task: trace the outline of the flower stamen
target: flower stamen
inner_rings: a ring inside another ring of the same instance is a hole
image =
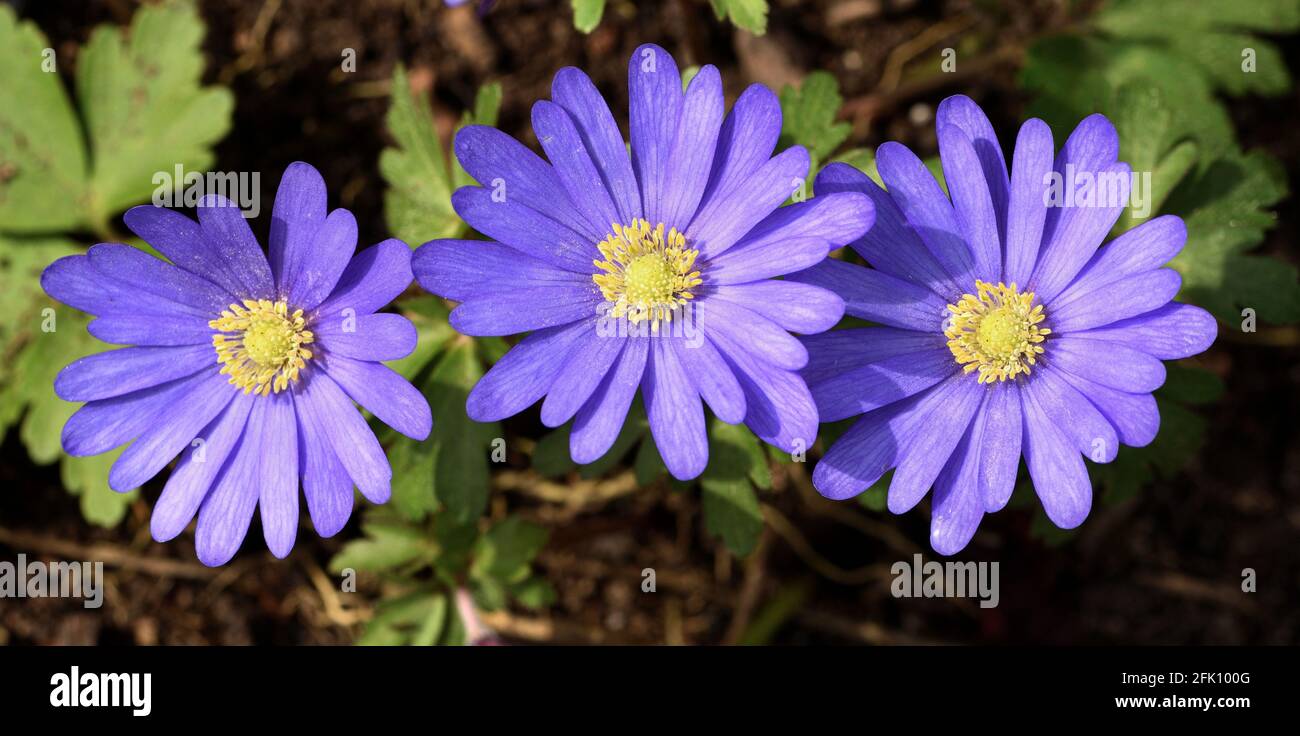
[[[692,289],[702,283],[699,271],[692,270],[699,250],[687,249],[684,235],[674,228],[665,233],[665,225],[661,223],[653,227],[645,219],[637,219],[630,225],[612,224],[613,233],[597,245],[605,260],[594,261],[594,265],[603,272],[592,275],[605,299],[613,305],[609,316],[616,318],[626,317],[633,323],[650,320],[652,331],[657,330],[660,321],[670,322],[674,311],[694,298]]]
[[[263,396],[286,389],[296,379],[314,353],[302,346],[314,342],[314,334],[307,330],[303,309],[290,312],[286,300],[277,301],[245,299],[223,311],[220,317],[209,322],[209,326],[218,332],[213,335],[212,342],[217,354],[217,362],[223,366],[220,372],[230,376],[229,383],[243,389],[245,394],[254,393]]]
[[[951,313],[944,333],[949,339],[947,344],[958,364],[963,365],[966,373],[977,371],[980,384],[1011,379],[1020,374],[1028,375],[1038,356],[1045,352],[1041,343],[1052,330],[1038,326],[1045,318],[1042,305],[1034,305],[1035,295],[1031,292],[1019,293],[1014,282],[1008,286],[1002,283],[996,285],[976,280],[977,295],[965,294],[956,303],[946,306]]]

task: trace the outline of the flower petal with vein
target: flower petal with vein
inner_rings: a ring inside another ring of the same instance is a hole
[[[758,437],[790,453],[806,450],[815,440],[819,417],[799,371],[808,353],[791,332],[811,334],[831,328],[844,314],[841,300],[827,289],[775,278],[822,262],[831,250],[859,238],[871,225],[874,210],[868,196],[852,191],[781,205],[802,191],[810,156],[798,145],[773,155],[782,125],[778,97],[760,84],[748,87],[727,113],[718,69],[705,65],[685,87],[673,57],[655,45],[644,45],[629,60],[631,155],[610,109],[585,73],[566,67],[554,77],[551,100],[537,102],[532,109],[533,129],[550,162],[495,128],[472,125],[459,132],[454,145],[459,161],[481,186],[462,188],[452,196],[457,214],[490,240],[436,240],[418,248],[412,267],[422,287],[459,303],[450,324],[465,335],[500,336],[529,332],[476,384],[466,404],[471,419],[498,421],[541,401],[541,420],[550,427],[573,421],[569,447],[574,461],[589,464],[610,450],[640,388],[655,444],[674,478],[687,479],[700,475],[709,460],[704,404],[724,423],[745,423]]]
[[[1103,463],[1113,460],[1120,444],[1143,447],[1155,438],[1160,421],[1153,393],[1166,379],[1163,362],[1206,351],[1216,336],[1215,320],[1198,307],[1172,301],[1181,286],[1177,272],[1164,267],[1184,245],[1187,229],[1178,217],[1158,216],[1102,245],[1129,200],[1130,168],[1117,160],[1119,141],[1113,125],[1100,114],[1084,119],[1056,153],[1048,125],[1032,118],[1019,129],[1010,171],[990,122],[974,101],[959,95],[945,100],[936,114],[940,155],[950,197],[911,150],[890,142],[877,150],[877,166],[887,191],[852,166],[832,164],[817,177],[818,192],[864,192],[876,204],[876,224],[853,248],[871,267],[830,259],[790,279],[831,289],[845,298],[847,314],[878,324],[803,338],[810,360],[803,371],[824,422],[860,416],[814,468],[813,483],[823,495],[836,500],[856,496],[893,468],[887,499],[891,512],[906,513],[934,488],[931,539],[934,550],[951,555],[966,547],[984,514],[1004,508],[1012,493],[1022,455],[1048,518],[1061,529],[1077,527],[1091,510],[1092,488],[1084,458]]]
[[[274,204],[269,253],[264,253],[238,207],[219,195],[204,196],[198,207],[198,222],[164,208],[143,205],[125,213],[126,226],[168,260],[162,260],[127,244],[100,244],[51,264],[42,275],[42,288],[56,300],[95,316],[88,331],[104,342],[129,346],[81,358],[60,371],[53,388],[63,400],[86,403],[65,424],[61,442],[71,456],[95,455],[129,444],[110,469],[109,485],[120,492],[140,486],[180,456],[151,515],[151,534],[160,543],[178,536],[197,514],[196,548],[199,559],[210,567],[226,563],[240,547],[257,508],[269,550],[282,559],[293,547],[299,522],[299,485],[317,533],[328,538],[342,528],[352,511],[354,485],[370,502],[385,503],[390,495],[391,470],[386,455],[353,401],[399,432],[420,440],[432,429],[429,405],[416,389],[381,362],[407,356],[416,346],[416,330],[402,315],[379,313],[412,282],[409,248],[390,239],[356,254],[357,224],[347,209],[327,210],[325,182],[312,166],[296,162],[284,173]]]

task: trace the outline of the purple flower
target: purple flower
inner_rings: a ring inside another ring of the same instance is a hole
[[[1216,335],[1215,319],[1197,307],[1171,301],[1181,286],[1178,273],[1162,267],[1182,248],[1187,232],[1179,217],[1157,217],[1098,248],[1129,201],[1130,169],[1118,160],[1118,136],[1107,118],[1096,114],[1081,121],[1054,160],[1052,133],[1042,120],[1030,120],[1019,130],[1010,177],[997,137],[982,110],[966,96],[945,99],[936,118],[942,163],[951,201],[915,154],[897,143],[883,144],[876,157],[888,193],[851,166],[831,165],[817,178],[818,191],[865,192],[877,206],[875,227],[852,246],[872,268],[829,260],[792,278],[839,292],[849,314],[883,326],[834,331],[805,339],[811,359],[804,372],[824,422],[863,415],[827,452],[812,475],[819,492],[833,500],[855,496],[895,467],[888,493],[889,510],[903,514],[934,487],[931,544],[941,554],[955,554],[967,544],[984,514],[1005,507],[1014,487],[1022,452],[1047,516],[1060,528],[1077,527],[1090,511],[1092,489],[1082,455],[1098,462],[1113,461],[1120,443],[1143,447],[1156,436],[1160,419],[1152,393],[1166,379],[1162,360],[1183,358],[1206,350]]]
[[[410,251],[402,242],[391,239],[355,255],[358,226],[348,210],[327,211],[325,182],[312,166],[295,162],[284,174],[274,204],[268,261],[238,208],[222,197],[208,194],[198,207],[199,223],[166,209],[143,205],[125,213],[126,226],[172,262],[122,244],[98,244],[83,254],[59,259],[45,270],[41,284],[51,297],[96,316],[89,333],[106,342],[133,346],[84,357],[67,366],[56,379],[55,392],[66,401],[86,402],[63,427],[62,444],[70,455],[94,455],[131,443],[111,468],[109,484],[122,492],[143,484],[181,454],[153,512],[150,529],[158,542],[174,539],[198,513],[196,544],[199,560],[213,566],[227,562],[239,548],[258,505],[267,546],[279,558],[290,553],[299,522],[298,489],[300,477],[316,532],[328,538],[342,528],[351,513],[354,485],[374,504],[388,500],[392,472],[382,449],[353,400],[401,433],[422,440],[432,428],[429,405],[416,389],[380,362],[408,355],[416,345],[415,328],[400,315],[376,313],[411,284]]]
[[[427,290],[461,303],[449,318],[456,329],[468,335],[504,335],[532,331],[485,375],[467,398],[468,415],[481,422],[515,415],[544,397],[540,419],[550,427],[573,420],[569,450],[576,463],[591,463],[611,448],[640,386],[656,446],[673,476],[685,480],[701,474],[709,459],[702,400],[725,423],[745,422],[760,438],[791,453],[806,449],[815,439],[818,421],[812,398],[797,372],[807,361],[806,349],[788,332],[817,333],[835,325],[844,313],[840,299],[825,289],[773,278],[808,267],[864,233],[873,220],[870,199],[858,193],[839,193],[781,207],[782,202],[800,191],[810,163],[806,149],[794,147],[772,156],[782,125],[777,97],[759,84],[746,89],[725,119],[721,78],[715,66],[703,66],[685,92],[673,57],[655,45],[637,49],[629,64],[631,158],[610,110],[588,77],[575,67],[561,70],[554,79],[551,100],[534,104],[532,126],[551,164],[497,129],[471,125],[455,139],[458,160],[482,186],[461,188],[451,199],[460,217],[491,240],[441,240],[424,244],[414,256],[415,277]]]
[[[494,5],[496,0],[482,0],[479,5],[479,14],[482,15],[486,14]],[[449,7],[457,7],[473,1],[471,0],[445,0],[445,4]]]

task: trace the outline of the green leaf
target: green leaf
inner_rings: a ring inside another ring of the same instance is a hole
[[[763,519],[754,486],[771,487],[771,477],[765,453],[755,437],[742,425],[730,425],[715,419],[710,426],[709,464],[700,478],[702,505],[706,529],[715,536],[720,536],[734,555],[744,556],[752,551],[763,528]]]
[[[1183,403],[1202,405],[1213,403],[1221,397],[1225,389],[1223,381],[1213,373],[1188,362],[1172,363],[1166,363],[1167,373],[1166,380],[1159,390],[1159,396]]]
[[[618,436],[607,452],[595,461],[580,467],[580,476],[586,479],[598,477],[607,473],[616,467],[638,441],[653,442],[648,432],[648,426],[638,402],[630,411]]]
[[[667,473],[667,469],[652,439],[647,437],[639,446],[634,461],[634,473],[638,486],[643,487],[650,485]]]
[[[1113,232],[1118,234],[1131,225],[1136,225],[1160,212],[1168,196],[1176,187],[1195,167],[1200,157],[1198,145],[1194,141],[1184,140],[1162,154],[1152,173],[1150,188],[1151,205],[1149,214],[1144,216],[1131,207],[1124,212]]]
[[[83,457],[64,456],[60,464],[60,475],[63,486],[70,493],[80,497],[80,506],[84,518],[91,523],[110,528],[120,523],[130,505],[138,496],[138,489],[123,493],[116,492],[109,487],[107,480],[111,466],[121,454],[123,447],[97,456]]]
[[[489,488],[488,464],[493,440],[502,434],[498,423],[475,423],[466,416],[465,403],[468,393],[483,372],[472,339],[456,336],[446,322],[447,309],[441,300],[433,297],[421,297],[403,302],[404,312],[416,326],[421,339],[415,354],[389,365],[420,388],[429,401],[435,419],[430,437],[423,441],[412,440],[389,429],[383,436],[393,470],[392,494],[393,506],[406,520],[418,521],[440,508],[446,508],[450,518],[461,524],[476,520],[486,506]]]
[[[453,580],[461,576],[468,568],[479,534],[477,519],[467,523],[461,523],[448,514],[440,514],[435,517],[433,527],[433,537],[438,548],[436,564],[438,571],[443,574],[449,574]]]
[[[1199,68],[1203,76],[1217,89],[1232,95],[1256,94],[1277,95],[1285,93],[1291,86],[1291,81],[1283,55],[1275,45],[1260,38],[1247,34],[1233,33],[1204,32],[1200,33],[1175,33],[1168,36],[1167,42],[1172,50]],[[1247,71],[1244,67],[1248,59],[1253,65],[1254,71]]]
[[[451,516],[464,524],[480,516],[486,508],[489,488],[489,463],[492,441],[501,436],[500,424],[473,422],[466,414],[465,403],[470,390],[484,373],[469,339],[457,339],[438,361],[424,386],[424,392],[429,399],[435,420],[430,440],[437,448],[433,486],[437,499]]]
[[[498,83],[489,83],[484,85],[477,91],[476,96],[474,110],[472,117],[462,122],[462,126],[470,124],[489,126],[497,126],[498,116],[503,96],[502,86]]]
[[[1120,141],[1119,159],[1128,163],[1138,179],[1138,187],[1149,175],[1150,191],[1143,188],[1135,191],[1144,200],[1139,207],[1129,205],[1114,228],[1116,235],[1157,215],[1169,194],[1191,169],[1197,159],[1197,145],[1190,141],[1177,142],[1171,139],[1173,113],[1159,88],[1130,82],[1115,94],[1113,119]]]
[[[54,307],[54,302],[45,296],[40,286],[40,275],[49,264],[61,257],[81,252],[80,247],[73,241],[57,237],[42,237],[20,238],[0,235],[0,354],[9,359],[0,360],[0,386],[6,381],[11,369],[10,360],[30,336],[39,333],[44,309]],[[7,424],[0,421],[0,431]]]
[[[1208,378],[1185,375],[1176,378],[1172,393],[1163,387],[1157,396],[1157,404],[1161,419],[1161,430],[1153,442],[1142,448],[1122,447],[1115,461],[1109,464],[1089,466],[1093,476],[1104,487],[1103,502],[1116,503],[1131,497],[1152,481],[1157,473],[1165,477],[1171,477],[1182,471],[1200,451],[1204,444],[1207,425],[1205,418],[1166,398],[1178,394],[1204,398],[1214,396],[1221,386],[1209,385],[1218,381],[1210,373]]]
[[[466,627],[462,620],[457,606],[453,605],[449,607],[448,621],[442,637],[438,643],[442,646],[464,646],[468,644]]]
[[[692,81],[699,72],[701,68],[699,65],[690,65],[681,70],[682,87],[683,91],[686,91]]]
[[[410,320],[417,330],[417,342],[414,350],[408,357],[386,363],[389,367],[409,381],[414,382],[417,377],[435,356],[456,333],[450,326],[447,320],[449,311],[441,299],[433,296],[422,296],[400,302],[401,313]]]
[[[1050,547],[1057,547],[1073,539],[1076,529],[1060,529],[1047,517],[1039,500],[1032,481],[1022,472],[1007,506],[1009,508],[1030,510],[1032,516],[1028,535]],[[1115,466],[1114,463],[1107,465],[1089,465],[1090,478],[1095,481],[1098,473]]]
[[[766,31],[767,24],[768,4],[767,0],[710,0],[714,10],[719,20],[730,19],[733,24],[757,35],[763,35]]]
[[[1300,4],[1292,0],[1177,2],[1170,0],[1113,0],[1091,19],[1092,29],[1082,34],[1044,38],[1030,47],[1021,75],[1021,84],[1037,94],[1030,111],[1052,124],[1058,141],[1084,116],[1097,111],[1111,116],[1120,132],[1122,156],[1137,172],[1150,171],[1154,216],[1159,210],[1183,216],[1188,232],[1187,244],[1171,265],[1183,276],[1182,298],[1205,307],[1222,320],[1235,322],[1247,307],[1261,320],[1275,324],[1300,320],[1300,288],[1295,267],[1276,259],[1249,254],[1276,221],[1272,208],[1288,194],[1282,166],[1263,153],[1241,153],[1227,111],[1214,91],[1271,93],[1289,88],[1290,82],[1272,46],[1245,32],[1276,32],[1300,28]],[[1243,69],[1241,52],[1248,47],[1256,50],[1257,71]],[[1140,220],[1131,210],[1117,224],[1116,233],[1133,226]]]
[[[81,357],[106,350],[109,346],[95,340],[85,331],[89,320],[86,316],[63,307],[59,307],[53,312],[52,332],[35,331],[14,363],[10,384],[6,388],[6,403],[11,400],[26,408],[19,434],[32,460],[40,464],[54,463],[62,454],[61,433],[63,425],[78,407],[75,403],[66,402],[54,395],[53,384],[56,376],[63,367]]]
[[[381,153],[379,163],[380,172],[388,187],[384,196],[384,210],[388,229],[397,237],[413,247],[433,239],[452,236],[461,232],[461,223],[452,208],[450,200],[451,190],[448,161],[435,129],[426,94],[412,95],[404,68],[400,64],[395,68],[391,88],[391,101],[385,124],[398,147],[385,148]]]
[[[813,590],[812,584],[806,580],[792,585],[782,585],[754,616],[738,643],[745,646],[763,646],[769,644],[784,625],[802,610]]]
[[[545,608],[553,604],[556,599],[556,591],[549,581],[539,577],[532,577],[528,579],[510,587],[510,595],[527,608],[536,610]]]
[[[471,125],[496,126],[503,93],[501,85],[497,83],[490,83],[483,86],[477,91],[473,113],[466,112],[456,130],[457,134],[464,126]],[[453,155],[453,190],[460,187],[472,185],[476,183]]]
[[[374,617],[368,622],[365,633],[357,641],[357,645],[370,646],[430,645],[437,643],[446,621],[449,607],[446,594],[427,590],[418,590],[399,597],[381,601],[376,608]]]
[[[413,646],[432,646],[438,643],[445,626],[449,606],[446,595],[437,595],[432,598],[423,618],[414,632],[409,643]]]
[[[879,186],[884,187],[883,182],[878,172],[874,150],[867,148],[853,148],[835,156],[833,161],[846,163],[864,173]]]
[[[571,459],[569,447],[570,437],[570,428],[566,426],[543,435],[534,448],[531,458],[531,468],[544,478],[558,478],[570,472],[577,465]]]
[[[1300,5],[1291,0],[1198,0],[1192,3],[1181,0],[1110,0],[1092,21],[1096,26],[1116,35],[1142,35],[1172,33],[1176,30],[1225,27],[1276,33],[1283,33],[1300,28]]]
[[[1234,95],[1253,93],[1269,95],[1283,94],[1291,87],[1285,59],[1274,44],[1250,33],[1256,31],[1273,35],[1300,30],[1300,4],[1292,0],[1254,0],[1244,3],[1233,0],[1199,0],[1195,3],[1170,0],[1111,0],[1091,20],[1095,26],[1111,36],[1157,45],[1182,59],[1181,71],[1190,69],[1213,88]]]
[[[417,528],[382,514],[368,513],[363,527],[364,537],[348,543],[329,563],[330,570],[336,574],[348,569],[362,570],[370,572],[384,572],[424,557],[431,557],[434,549]]]
[[[1300,29],[1300,4],[1292,0],[1255,0],[1245,3],[1234,0],[1200,0],[1193,4],[1179,0],[1111,0],[1091,19],[1095,27],[1114,37],[1160,44],[1183,59],[1185,68],[1193,69],[1216,88],[1231,94],[1282,94],[1291,86],[1285,61],[1275,45],[1250,33],[1282,34]]]
[[[571,424],[544,435],[533,450],[532,467],[540,476],[548,478],[558,478],[578,467],[581,478],[587,479],[600,477],[614,468],[638,442],[654,444],[648,433],[648,424],[639,403],[634,403],[618,435],[604,455],[590,463],[579,466],[571,459],[570,446]]]
[[[858,496],[859,503],[867,509],[877,512],[884,512],[887,508],[888,489],[892,480],[893,470],[890,470]]]
[[[706,529],[710,534],[720,537],[731,552],[740,557],[748,555],[754,548],[763,527],[763,520],[757,495],[747,479],[701,477],[700,483],[703,515]]]
[[[843,101],[834,75],[824,71],[815,71],[807,76],[798,89],[788,85],[780,93],[783,122],[780,146],[802,145],[809,150],[813,163],[809,170],[816,171],[819,162],[829,156],[849,135],[851,127],[847,122],[835,122]]]
[[[54,332],[31,329],[0,394],[0,417],[6,425],[22,417],[19,436],[33,461],[39,464],[49,464],[59,460],[62,483],[68,492],[80,497],[83,515],[89,522],[108,527],[114,526],[121,521],[127,508],[138,494],[135,490],[119,494],[108,487],[107,480],[110,467],[121,453],[121,449],[91,457],[71,457],[63,453],[61,435],[63,426],[80,405],[62,400],[53,392],[53,381],[62,368],[77,359],[109,348],[89,336],[85,329],[89,320],[86,316],[63,307],[56,307],[49,315],[31,314],[28,319],[44,327],[53,326]]]
[[[717,468],[722,477],[743,476],[759,488],[770,489],[772,484],[771,470],[761,441],[743,424],[734,425],[715,420],[711,425],[710,438],[710,465]]]
[[[173,2],[141,7],[126,34],[112,26],[98,26],[78,55],[76,82],[85,135],[57,74],[57,58],[33,24],[17,25],[9,8],[0,6],[0,98],[23,101],[0,109],[0,232],[0,355],[0,430],[22,418],[19,435],[35,463],[50,463],[62,458],[60,470],[65,489],[81,498],[82,514],[93,523],[110,526],[119,522],[136,493],[117,494],[107,487],[108,469],[121,451],[85,458],[64,457],[59,434],[77,405],[58,400],[51,389],[57,372],[71,361],[108,348],[85,333],[86,316],[54,306],[39,290],[39,272],[54,259],[82,250],[61,237],[20,238],[15,233],[56,232],[89,227],[104,235],[111,217],[127,207],[148,200],[156,187],[155,173],[173,174],[176,167],[201,172],[213,163],[212,145],[227,132],[234,100],[226,89],[199,86],[205,60],[199,48],[204,29],[191,2]]]
[[[1124,41],[1082,36],[1055,36],[1031,44],[1021,74],[1021,85],[1037,95],[1028,110],[1031,115],[1043,118],[1052,128],[1058,148],[1081,119],[1098,111],[1114,118],[1115,91],[1129,85],[1160,90],[1169,113],[1164,139],[1173,142],[1189,139],[1196,142],[1205,162],[1238,149],[1230,120],[1225,109],[1214,96],[1212,86],[1201,74],[1187,72],[1187,62],[1164,46],[1137,41]]]
[[[833,446],[844,433],[857,421],[858,417],[852,417],[847,419],[824,423],[820,426],[819,430],[818,441],[821,445],[823,452]]]
[[[5,101],[0,107],[0,231],[11,233],[54,232],[73,229],[82,224],[87,156],[79,125],[57,70],[58,58],[40,30],[31,22],[19,23],[9,5],[0,5],[0,98]]]
[[[546,528],[527,521],[517,516],[509,516],[481,535],[475,548],[475,557],[470,569],[470,576],[481,581],[486,578],[505,584],[521,582],[528,577],[532,562],[545,544],[548,534]]]
[[[177,165],[188,171],[204,172],[214,163],[212,146],[229,131],[234,98],[226,88],[200,86],[204,65],[201,43],[206,29],[190,1],[142,6],[135,14],[127,34],[112,26],[98,26],[79,54],[76,79],[78,98],[85,120],[94,165],[91,177],[90,222],[100,228],[116,212],[149,199],[157,186],[156,172],[172,173]]]
[[[354,642],[358,646],[402,646],[407,640],[407,636],[395,627],[387,625],[382,621],[371,620],[367,625],[365,632]]]
[[[1276,160],[1260,151],[1243,156],[1224,157],[1179,187],[1170,198],[1167,209],[1184,217],[1188,232],[1187,244],[1170,265],[1183,276],[1183,297],[1230,323],[1240,319],[1242,308],[1254,308],[1260,320],[1275,324],[1300,320],[1300,288],[1295,267],[1271,258],[1247,254],[1276,222],[1276,214],[1269,209],[1287,195],[1285,174]]]
[[[385,434],[392,440],[388,444],[388,458],[392,470],[391,493],[392,507],[405,518],[412,521],[419,521],[439,507],[433,488],[434,472],[438,446],[435,442],[413,440],[392,431]]]
[[[942,166],[942,162],[940,157],[937,155],[924,159],[923,162],[929,171],[945,194],[948,194],[946,183],[946,178]]]
[[[1153,475],[1150,465],[1140,452],[1128,447],[1121,447],[1116,459],[1111,463],[1099,466],[1093,469],[1095,479],[1103,488],[1102,502],[1109,505],[1117,504],[1135,496],[1144,487],[1152,481]]]
[[[397,146],[385,148],[381,153],[379,163],[380,173],[388,186],[384,198],[385,217],[389,230],[397,237],[413,247],[434,239],[456,236],[464,231],[464,225],[452,207],[450,198],[454,188],[474,183],[457,162],[450,161],[436,130],[426,94],[412,94],[404,67],[395,68],[392,82],[390,107],[386,117],[387,128]],[[477,92],[474,111],[466,113],[460,127],[469,124],[495,125],[503,91],[499,84],[487,84]]]
[[[574,15],[574,26],[583,33],[590,33],[599,25],[605,9],[605,0],[570,0]]]
[[[1181,471],[1204,446],[1207,422],[1203,417],[1180,405],[1157,397],[1157,403],[1161,418],[1161,431],[1155,440],[1141,451],[1159,472],[1166,476],[1171,476]]]
[[[489,577],[483,577],[470,580],[470,586],[475,604],[479,608],[490,611],[498,610],[504,608],[508,601],[508,595],[507,586],[497,579]]]
[[[504,357],[511,347],[507,341],[500,337],[480,337],[475,339],[475,345],[480,358],[486,365],[493,365]]]
[[[1031,536],[1039,540],[1050,547],[1058,547],[1073,539],[1075,529],[1062,529],[1056,526],[1046,515],[1041,507],[1037,507],[1034,512],[1029,531]]]

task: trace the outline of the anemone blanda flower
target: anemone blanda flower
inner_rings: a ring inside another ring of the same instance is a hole
[[[479,13],[484,14],[490,10],[495,3],[495,0],[482,0],[479,4]],[[474,0],[445,0],[445,4],[450,7],[457,7],[471,2]]]
[[[1078,125],[1054,160],[1052,132],[1040,119],[1026,121],[1017,137],[1010,177],[997,137],[981,109],[967,97],[947,98],[936,113],[941,160],[951,200],[912,151],[894,142],[880,146],[876,162],[888,193],[851,166],[832,165],[817,178],[818,191],[865,192],[876,203],[876,225],[852,246],[872,268],[830,260],[791,278],[832,289],[844,297],[847,313],[882,325],[805,337],[811,360],[804,372],[824,422],[864,415],[831,447],[813,472],[814,485],[832,500],[855,496],[894,467],[887,498],[893,513],[907,512],[934,486],[931,544],[940,553],[953,554],[967,545],[984,513],[1002,509],[1012,493],[1022,453],[1047,516],[1060,528],[1074,528],[1089,514],[1092,490],[1082,455],[1100,463],[1112,461],[1120,443],[1143,447],[1155,437],[1160,423],[1153,392],[1166,378],[1162,362],[1205,351],[1216,335],[1215,320],[1203,309],[1171,301],[1181,285],[1177,272],[1162,267],[1181,249],[1187,233],[1179,217],[1156,217],[1099,248],[1129,199],[1130,167],[1117,161],[1118,136],[1107,118],[1093,114]],[[1074,187],[1076,199],[1051,198]]]
[[[544,397],[540,419],[550,427],[573,420],[570,448],[574,461],[589,464],[610,449],[640,388],[654,440],[672,476],[689,480],[706,468],[708,450],[702,401],[725,423],[745,422],[763,440],[792,453],[806,449],[815,439],[818,421],[813,401],[797,370],[805,365],[808,353],[789,332],[817,333],[841,319],[843,303],[827,289],[772,278],[808,267],[867,230],[873,217],[870,200],[860,193],[838,193],[780,207],[801,186],[810,164],[807,151],[796,146],[772,156],[782,125],[777,97],[759,84],[746,89],[725,119],[720,72],[705,65],[684,90],[676,63],[664,49],[648,44],[637,49],[629,64],[631,157],[610,110],[588,77],[575,67],[561,70],[553,80],[552,99],[533,106],[532,126],[551,163],[495,128],[470,126],[454,141],[457,158],[482,187],[463,187],[452,196],[455,209],[469,225],[493,240],[434,240],[417,250],[413,263],[416,278],[427,290],[460,303],[449,317],[454,328],[468,335],[504,335],[532,331],[484,376],[467,399],[469,417],[490,422],[518,413]]]
[[[87,402],[65,423],[62,444],[71,456],[95,455],[131,443],[112,466],[108,483],[119,492],[140,486],[181,454],[152,514],[151,533],[160,542],[175,538],[197,514],[196,550],[205,565],[223,565],[238,550],[258,506],[267,545],[278,558],[289,554],[299,523],[298,489],[300,478],[315,529],[324,537],[338,532],[351,514],[354,485],[374,504],[388,500],[392,472],[382,449],[353,400],[401,433],[422,440],[432,428],[429,405],[417,390],[381,362],[409,355],[417,342],[414,327],[400,315],[377,313],[411,284],[410,251],[401,241],[387,240],[354,256],[358,226],[348,210],[327,211],[325,182],[312,166],[296,162],[283,174],[274,205],[268,260],[238,208],[220,196],[207,195],[198,206],[198,222],[166,209],[143,205],[125,213],[126,225],[171,262],[125,244],[98,244],[84,254],[56,260],[42,275],[42,286],[53,299],[96,316],[87,329],[103,342],[131,346],[80,358],[58,374],[54,391],[66,401]]]

